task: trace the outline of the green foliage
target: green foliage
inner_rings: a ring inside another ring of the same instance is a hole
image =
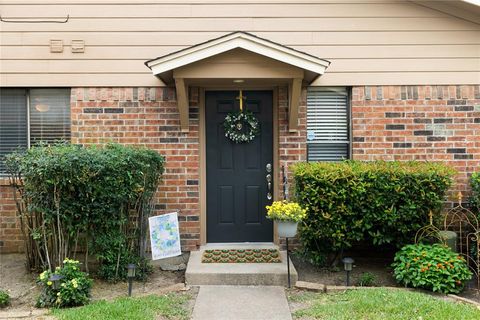
[[[294,253],[298,258],[304,261],[306,261],[312,265],[316,267],[322,267],[326,265],[326,261],[327,259],[325,254],[317,253],[319,252],[314,252],[307,250],[303,247],[298,247]]]
[[[360,276],[357,282],[357,286],[369,287],[374,286],[375,286],[376,278],[374,274],[369,272],[363,272]]]
[[[5,291],[4,290],[0,290],[0,308],[3,308],[9,305],[10,302],[10,298],[9,294]]]
[[[63,262],[63,267],[57,267],[54,272],[47,270],[41,273],[36,281],[42,286],[42,291],[40,296],[37,301],[37,307],[56,307],[60,308],[65,307],[79,306],[87,304],[90,299],[90,291],[93,283],[86,273],[80,271],[80,262],[73,260],[67,258]],[[59,286],[55,289],[55,284],[51,280],[52,275],[58,275],[62,277],[59,281]]]
[[[377,161],[373,162],[345,161],[336,163],[299,163],[293,166],[295,194],[296,199],[307,211],[307,216],[299,227],[301,240],[306,249],[313,252],[333,251],[338,252],[362,241],[374,245],[393,244],[400,246],[410,242],[419,228],[427,223],[429,210],[438,210],[443,204],[445,192],[451,184],[454,170],[441,164],[422,162],[391,162]]]
[[[476,211],[480,218],[480,172],[474,172],[471,177],[470,181],[472,192],[470,199],[470,203],[472,208]]]
[[[135,279],[145,281],[149,275],[153,272],[153,268],[147,259],[131,253],[127,251],[121,252],[119,261],[117,253],[112,250],[106,250],[98,255],[102,262],[97,272],[99,277],[108,281],[114,282],[119,280],[123,280],[127,278],[127,269],[124,267],[130,264],[136,264]],[[117,269],[117,264],[122,267]]]
[[[57,144],[52,146],[42,145],[30,149],[22,153],[14,153],[7,158],[7,166],[13,183],[21,195],[20,211],[19,215],[27,241],[27,251],[30,267],[39,267],[52,269],[56,266],[60,266],[66,257],[73,256],[79,243],[99,260],[101,269],[114,269],[114,275],[107,278],[116,279],[124,278],[124,266],[119,263],[139,263],[145,251],[147,222],[152,198],[163,170],[163,157],[156,152],[147,148],[114,144],[89,147],[67,144]],[[143,276],[140,269],[139,276]]]
[[[422,244],[404,246],[396,255],[392,266],[394,269],[394,275],[397,281],[408,286],[427,289],[435,292],[450,293],[457,293],[463,290],[466,281],[470,280],[472,275],[463,257],[452,251],[449,247],[439,244],[430,245]]]
[[[303,306],[294,311],[293,315],[295,319],[323,319],[346,320],[358,319],[379,320],[405,320],[409,319],[450,320],[475,320],[480,319],[480,311],[476,306],[449,301],[430,295],[418,292],[414,292],[398,289],[372,288],[368,289],[347,290],[343,292],[329,294],[305,292],[294,293],[289,296],[289,301],[294,301]]]
[[[166,294],[168,295],[158,296],[153,295],[144,297],[134,298],[130,298],[122,297],[110,302],[104,301],[100,301],[94,302],[84,307],[60,310],[53,310],[54,316],[61,320],[82,320],[86,319],[91,320],[144,320],[167,319],[188,319],[187,303],[191,297],[186,294]]]

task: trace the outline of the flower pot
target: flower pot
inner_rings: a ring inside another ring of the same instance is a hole
[[[298,223],[297,222],[287,221],[277,221],[277,229],[279,237],[292,237],[296,236]]]

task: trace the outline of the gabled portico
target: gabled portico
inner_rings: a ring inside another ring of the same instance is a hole
[[[331,62],[245,32],[234,32],[224,36],[160,57],[144,62],[165,85],[175,85],[177,92],[177,97],[182,131],[188,132],[188,87],[192,85],[205,87],[210,86],[239,88],[266,85],[288,85],[289,91],[289,131],[296,131],[298,124],[298,104],[302,84],[309,84],[323,74]]]

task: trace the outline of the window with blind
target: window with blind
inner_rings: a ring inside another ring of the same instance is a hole
[[[27,148],[39,142],[45,142],[49,143],[61,140],[70,140],[70,89],[24,89],[2,88],[0,90],[0,174],[4,174],[6,170],[4,161],[4,157],[15,150]]]
[[[307,93],[307,157],[308,161],[338,161],[349,158],[349,113],[348,88],[309,87]]]

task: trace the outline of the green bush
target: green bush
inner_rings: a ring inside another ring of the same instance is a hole
[[[422,162],[391,162],[377,161],[373,162],[345,161],[334,163],[299,163],[293,167],[295,195],[296,199],[307,211],[307,216],[300,227],[300,239],[307,250],[319,254],[326,252],[339,252],[360,242],[366,242],[374,245],[393,244],[399,246],[410,243],[416,231],[428,222],[428,211],[439,209],[443,204],[445,193],[451,184],[454,170],[441,164]]]
[[[141,258],[145,253],[148,218],[152,206],[151,202],[163,170],[164,158],[153,150],[143,147],[112,144],[88,147],[68,144],[57,144],[52,146],[42,145],[34,147],[24,152],[9,155],[6,162],[12,182],[21,196],[18,200],[19,217],[26,240],[29,267],[40,270],[47,269],[52,270],[57,266],[61,266],[64,259],[71,256],[81,248],[86,249],[85,264],[88,269],[88,256],[94,254],[100,263],[100,269],[113,270],[107,278],[113,280],[125,278],[124,265],[119,263],[135,263],[146,260]],[[137,274],[140,278],[144,276],[141,271],[148,268],[144,265]]]
[[[457,293],[463,290],[466,281],[470,280],[472,275],[463,257],[454,252],[447,246],[439,244],[430,245],[424,244],[418,244],[414,245],[408,245],[404,247],[396,254],[393,265],[395,278],[400,283],[416,288],[424,288],[435,292],[450,293]]]
[[[80,262],[73,260],[67,258],[63,262],[63,267],[57,267],[54,272],[47,270],[40,274],[37,281],[42,287],[42,291],[40,296],[37,301],[37,307],[68,307],[86,305],[90,299],[90,292],[92,285],[92,281],[85,272],[80,271]],[[57,289],[54,284],[50,279],[54,275],[58,275],[64,277],[57,281],[60,281]]]
[[[358,280],[356,285],[359,286],[368,287],[375,286],[376,280],[376,278],[374,274],[370,272],[363,272],[360,276]]]
[[[470,202],[471,206],[476,212],[480,217],[480,172],[474,172],[471,177],[470,180],[471,187],[472,191],[472,194],[470,198]]]
[[[9,305],[10,302],[10,298],[9,294],[5,291],[4,290],[0,290],[0,308],[3,308]]]

